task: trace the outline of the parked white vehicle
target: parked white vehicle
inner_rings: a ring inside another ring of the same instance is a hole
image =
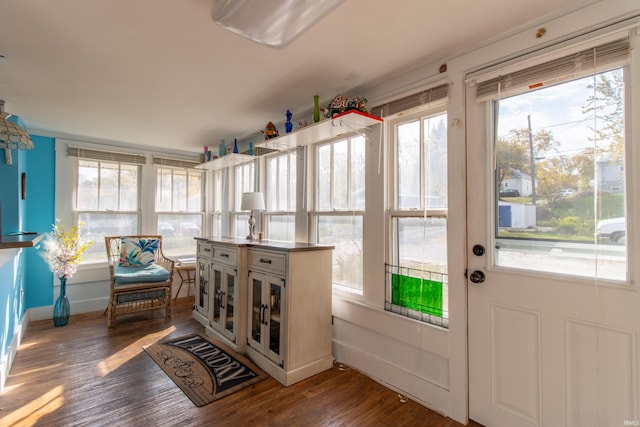
[[[610,219],[602,220],[597,223],[596,236],[597,240],[607,239],[612,242],[617,243],[625,243],[626,235],[626,223],[625,218],[614,218]]]

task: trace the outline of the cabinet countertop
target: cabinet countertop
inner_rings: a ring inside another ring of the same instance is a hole
[[[34,234],[22,234],[0,235],[0,249],[8,249],[19,248],[34,247],[43,238],[43,234],[38,233]]]
[[[313,250],[332,250],[336,247],[329,245],[321,245],[308,243],[279,241],[273,240],[248,240],[245,238],[223,237],[195,237],[196,240],[218,244],[222,244],[231,246],[242,247],[262,248],[272,250],[276,250],[286,252],[291,252]]]

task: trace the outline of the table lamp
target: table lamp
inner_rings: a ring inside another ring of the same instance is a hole
[[[265,210],[265,204],[264,200],[263,193],[259,192],[246,192],[242,194],[241,205],[240,209],[243,211],[250,211],[249,224],[249,233],[247,236],[247,240],[256,240],[255,229],[255,219],[253,214],[254,210]]]

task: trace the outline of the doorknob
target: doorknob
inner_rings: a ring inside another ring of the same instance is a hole
[[[479,284],[484,282],[485,280],[485,274],[481,271],[476,270],[471,273],[469,279],[474,283]]]

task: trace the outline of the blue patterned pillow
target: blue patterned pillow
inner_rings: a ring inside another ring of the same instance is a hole
[[[141,239],[126,237],[121,237],[121,249],[120,258],[118,266],[126,267],[145,266],[154,263],[155,258],[155,254],[159,246],[159,239]]]

